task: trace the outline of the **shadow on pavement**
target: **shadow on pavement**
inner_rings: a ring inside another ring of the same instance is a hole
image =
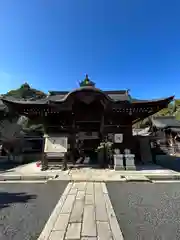
[[[25,192],[16,193],[0,192],[0,210],[7,207],[11,204],[18,203],[25,203],[33,199],[37,199],[35,198],[38,196],[30,194],[23,193]]]
[[[162,166],[154,164],[150,164],[146,165],[147,164],[141,165],[143,164],[137,164],[136,166],[136,170],[142,171],[145,170],[161,170],[164,168]]]
[[[180,157],[168,155],[158,155],[157,157],[156,155],[156,160],[157,164],[161,165],[162,167],[170,169],[174,171],[180,172]]]
[[[6,171],[12,169],[21,165],[23,164],[13,163],[9,163],[11,162],[7,163],[0,163],[0,172]]]

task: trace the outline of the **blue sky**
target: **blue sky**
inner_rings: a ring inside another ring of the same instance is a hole
[[[144,99],[165,97],[174,94],[179,98],[180,75],[180,0],[162,1],[156,0],[113,0],[109,1],[103,0],[0,0],[0,93],[3,93],[11,89],[19,87],[19,85],[26,81],[33,87],[47,92],[49,90],[69,90],[77,87],[77,81],[83,79],[87,72],[90,78],[95,81],[98,88],[115,90],[122,89],[130,89],[131,95]]]

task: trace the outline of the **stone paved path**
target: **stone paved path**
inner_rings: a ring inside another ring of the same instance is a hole
[[[74,183],[69,183],[48,221],[38,240],[123,240],[122,233],[119,226],[112,206],[110,201],[105,183],[81,182],[76,182]]]

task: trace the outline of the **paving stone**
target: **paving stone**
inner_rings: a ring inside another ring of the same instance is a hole
[[[57,217],[57,221],[56,221],[54,226],[53,229],[54,230],[62,231],[66,231],[67,226],[68,224],[69,218],[69,214],[60,214],[58,218]]]
[[[97,222],[97,234],[98,240],[112,240],[112,234],[110,229],[109,224],[108,222]]]
[[[88,205],[93,205],[94,203],[94,195],[85,195],[85,204]]]
[[[102,183],[96,183],[94,184],[95,194],[95,206],[96,220],[99,221],[108,221],[108,218],[106,208],[104,196],[103,192]]]
[[[31,181],[35,180],[33,181],[38,180],[45,180],[51,178],[53,178],[53,176],[49,176],[49,178],[47,175],[43,175],[31,174],[26,175],[28,174],[24,175],[20,175],[22,176],[20,177],[22,181]]]
[[[73,207],[70,217],[70,221],[69,221],[70,223],[75,222],[80,222],[78,223],[82,222],[83,213],[84,207],[84,201],[82,200],[76,200]]]
[[[61,213],[69,213],[73,210],[72,209],[75,199],[75,195],[67,195],[67,197],[61,210]]]
[[[150,181],[149,178],[145,177],[147,176],[141,175],[128,175],[124,177],[126,178],[125,179],[128,181]]]
[[[70,181],[71,179],[72,178],[68,175],[61,175],[57,177],[56,180],[61,181]]]
[[[82,237],[81,240],[97,240],[97,238],[95,237]]]
[[[103,202],[100,203],[100,201],[97,203],[96,199],[95,202],[95,206],[96,220],[99,221],[108,221],[108,217],[107,215],[105,203]]]
[[[102,187],[103,194],[108,194],[108,193],[105,183],[101,183],[101,187]]]
[[[65,232],[63,231],[52,231],[48,239],[49,240],[64,240],[64,238]]]
[[[95,185],[91,182],[89,182],[88,184],[87,182],[86,190],[86,194],[93,194],[94,192],[94,186],[92,185]]]
[[[67,240],[72,240],[70,239],[75,240],[73,239],[77,240],[75,239],[79,240],[80,238],[81,227],[81,223],[70,223],[68,226],[68,227],[65,238]]]
[[[16,181],[21,180],[21,176],[16,174],[10,174],[12,175],[8,174],[5,174],[3,175],[4,174],[0,175],[0,181],[11,180],[18,180]]]
[[[97,182],[99,183],[94,183],[94,192],[97,193],[101,193],[102,192],[102,188],[101,183]]]
[[[77,190],[79,191],[84,191],[86,188],[86,182],[76,182],[78,183],[74,183],[73,188],[79,189]]]
[[[78,191],[76,197],[77,200],[84,200],[85,196],[85,191]]]
[[[75,181],[88,181],[89,179],[90,178],[81,174],[78,174],[76,177],[75,175],[71,177],[73,178],[70,180]]]
[[[67,196],[72,187],[73,183],[71,181],[66,188],[63,194],[63,196]]]
[[[80,184],[75,182],[73,183],[72,184],[72,189],[78,189],[78,184]]]
[[[72,188],[69,192],[70,196],[72,193],[72,195],[76,195],[78,190],[76,188]]]
[[[97,187],[95,189],[95,206],[96,220],[99,221],[108,221],[108,218],[106,208],[104,196],[104,194],[103,194],[101,185],[97,185]]]
[[[95,210],[93,205],[85,205],[84,210],[83,220],[82,229],[82,234],[80,234],[84,237],[94,237],[98,236],[96,234],[96,229],[95,214]]]

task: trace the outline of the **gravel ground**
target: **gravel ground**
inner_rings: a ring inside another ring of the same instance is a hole
[[[46,183],[23,183],[15,184],[17,183],[9,184],[0,184],[0,240],[37,240],[37,239],[50,215],[59,199],[65,188],[68,182],[52,181]]]
[[[119,183],[115,182],[113,183],[107,183],[107,187],[111,201],[113,206],[125,240],[176,240],[180,239],[180,183],[159,183],[154,184],[148,183]]]

